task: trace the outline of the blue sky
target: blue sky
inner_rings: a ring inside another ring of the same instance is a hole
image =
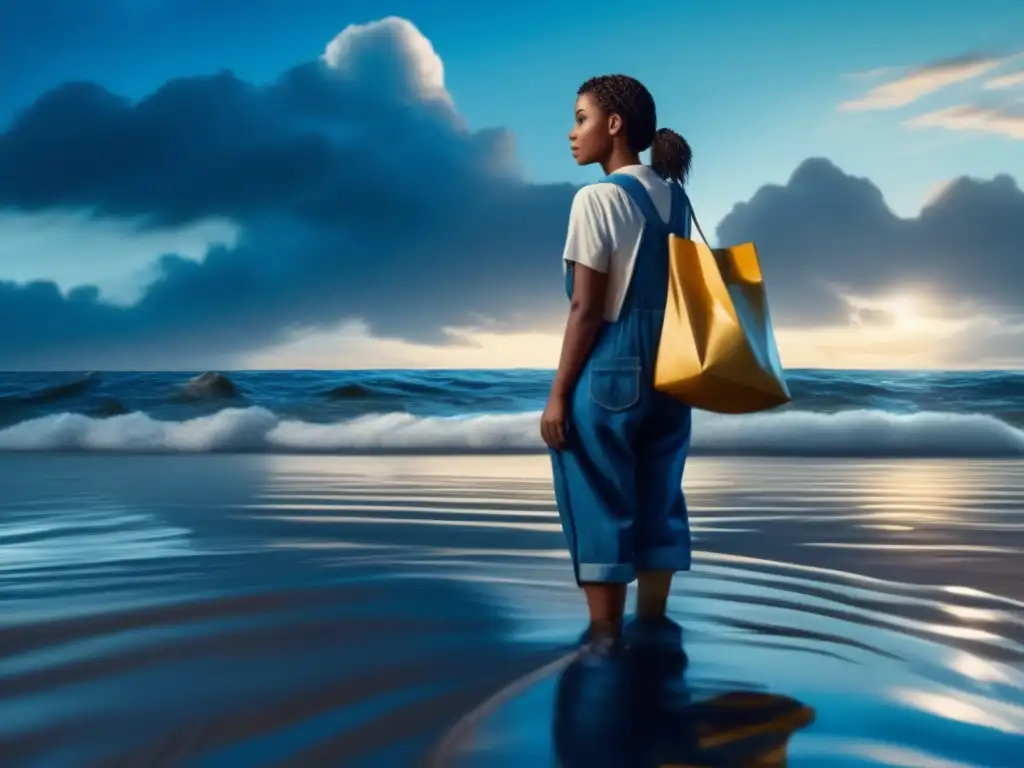
[[[596,72],[623,71],[642,79],[658,99],[661,123],[685,133],[698,151],[692,188],[711,220],[721,219],[735,201],[746,198],[765,182],[783,182],[804,157],[827,156],[850,173],[873,179],[899,213],[915,214],[933,185],[963,173],[986,177],[1024,167],[1024,146],[1008,138],[983,141],[942,131],[913,131],[901,125],[905,110],[849,116],[836,114],[836,105],[864,90],[873,80],[849,76],[883,68],[910,68],[962,55],[1024,51],[1024,5],[1011,0],[931,1],[925,14],[914,3],[727,0],[651,0],[640,5],[600,1],[585,5],[551,0],[511,4],[469,4],[459,0],[376,2],[197,0],[41,0],[30,12],[38,20],[47,6],[64,10],[45,20],[10,24],[0,37],[16,76],[0,83],[0,116],[6,118],[46,89],[66,80],[93,79],[118,93],[139,98],[173,77],[229,70],[252,82],[265,82],[317,53],[346,25],[393,15],[409,18],[433,44],[444,62],[446,85],[472,127],[503,126],[515,135],[526,174],[533,180],[585,182],[594,178],[594,168],[577,169],[565,150],[574,86]],[[17,0],[2,0],[3,13],[18,17]],[[922,102],[947,102],[949,91]]]
[[[566,150],[574,96],[580,82],[594,74],[619,71],[638,77],[652,90],[659,105],[659,122],[684,133],[696,150],[690,193],[706,228],[774,242],[756,216],[748,217],[752,230],[723,222],[737,203],[748,203],[765,184],[784,185],[807,158],[826,158],[847,176],[868,178],[897,216],[911,218],[961,175],[988,181],[1005,174],[1024,177],[1024,89],[1013,77],[1024,69],[1024,3],[982,0],[973,3],[929,2],[926,13],[912,3],[593,2],[584,6],[556,1],[499,5],[450,1],[391,3],[260,0],[0,0],[0,131],[44,93],[68,81],[88,81],[134,101],[152,94],[169,80],[231,71],[242,82],[273,85],[290,68],[315,60],[348,24],[365,24],[389,15],[411,20],[444,62],[444,87],[471,132],[500,127],[515,141],[519,171],[526,181],[545,189],[566,182],[579,185],[597,177],[595,168],[577,168]],[[72,180],[45,205],[0,198],[0,278],[22,286],[32,279],[52,279],[63,291],[95,282],[118,304],[131,306],[161,274],[158,257],[168,252],[202,263],[207,247],[219,245],[231,251],[262,227],[216,207],[139,233],[136,220],[147,211],[127,209],[98,214],[88,196],[71,196]],[[238,364],[306,364],[327,357],[343,368],[348,360],[376,355],[378,364],[471,364],[486,358],[488,365],[544,362],[509,349],[538,349],[537,333],[545,336],[550,349],[557,343],[557,307],[530,307],[509,317],[487,318],[482,328],[453,317],[447,326],[462,328],[462,345],[377,329],[394,323],[351,313],[337,317],[291,316],[282,309],[280,333],[267,328],[265,346],[238,341],[193,356],[184,342],[170,344],[166,366],[189,366],[190,359]],[[855,322],[849,327],[783,310],[790,360],[836,365],[845,343],[871,347],[872,335],[855,342],[850,334],[864,329],[857,313],[872,308],[904,317],[929,295],[936,300],[918,319],[940,314],[942,322],[963,320],[973,333],[994,317],[965,314],[987,302],[984,288],[953,313],[941,284],[893,298],[868,279],[855,286],[848,275],[843,305]],[[991,356],[975,360],[958,348],[937,356],[920,355],[917,364],[969,365],[1024,358],[1024,344],[994,341]],[[113,329],[96,342],[97,359],[127,367],[148,343]],[[42,357],[11,355],[9,365],[59,365],[72,359],[57,343]],[[537,234],[556,269],[560,242]],[[245,312],[210,321],[221,325],[245,322]],[[937,342],[929,335],[906,343],[930,348]],[[389,152],[386,138],[368,154]],[[174,328],[161,328],[160,339],[175,338]],[[889,359],[906,359],[905,349],[892,351]],[[523,322],[522,311],[547,323]],[[367,291],[382,289],[368,274]]]

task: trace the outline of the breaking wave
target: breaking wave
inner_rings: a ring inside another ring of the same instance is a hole
[[[281,418],[263,407],[227,408],[216,413],[182,421],[158,420],[140,411],[101,419],[73,413],[52,414],[0,429],[0,451],[54,451],[191,453],[220,452],[395,454],[543,453],[538,430],[539,412],[470,415],[457,417],[428,417],[402,413],[370,414],[344,421],[326,424]],[[945,457],[1024,458],[1024,430],[984,414],[925,412],[899,415],[878,410],[848,410],[830,414],[793,410],[742,416],[724,416],[699,412],[695,417],[692,453],[710,455],[869,457]]]

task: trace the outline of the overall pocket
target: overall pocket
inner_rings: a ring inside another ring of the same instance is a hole
[[[625,357],[600,360],[594,360],[590,365],[590,398],[596,404],[610,411],[620,411],[628,409],[636,405],[640,397],[640,377],[641,367],[639,357]]]

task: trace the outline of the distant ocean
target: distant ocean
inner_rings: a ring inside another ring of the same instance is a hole
[[[536,419],[544,404],[553,372],[541,370],[386,371],[252,371],[202,375],[184,372],[0,373],[0,451],[245,452],[307,453],[542,453]],[[694,454],[859,457],[1024,457],[1024,372],[866,372],[799,370],[788,373],[794,403],[772,412],[745,417],[697,413],[693,446]]]

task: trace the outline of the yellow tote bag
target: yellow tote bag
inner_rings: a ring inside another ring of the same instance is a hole
[[[711,249],[695,217],[693,222],[705,243],[700,243],[673,235],[669,236],[669,290],[661,338],[656,357],[654,387],[696,408],[714,412],[734,414],[758,412],[783,405],[791,400],[774,336],[764,284],[756,250],[753,241],[732,247]]]

